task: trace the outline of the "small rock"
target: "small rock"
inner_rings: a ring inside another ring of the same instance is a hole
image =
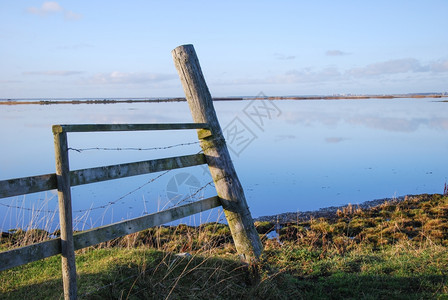
[[[189,253],[185,252],[181,253],[176,254],[177,257],[186,258],[190,258],[193,256]]]

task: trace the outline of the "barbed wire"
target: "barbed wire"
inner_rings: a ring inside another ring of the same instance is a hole
[[[108,203],[94,207],[89,207],[91,208],[85,209],[73,210],[73,213],[79,213],[96,210],[100,209],[104,209],[116,204],[121,200],[143,188],[147,185],[152,183],[168,173],[173,170],[168,170],[146,182],[138,187],[132,190],[121,196],[113,201],[109,201]],[[54,213],[58,211],[58,209],[52,210],[46,210],[31,208],[24,207],[14,205],[6,204],[0,202],[0,205],[8,208],[12,208],[29,211],[41,212],[50,213]],[[179,201],[175,204],[169,207],[174,207],[184,202],[189,203],[194,201],[186,201],[191,199],[198,194],[208,186],[213,184],[213,181],[210,181],[203,186],[198,189],[193,193]]]
[[[162,150],[169,149],[182,146],[187,146],[197,144],[201,143],[199,142],[201,141],[197,141],[195,142],[191,142],[172,145],[160,147],[152,147],[148,148],[134,147],[101,147],[79,148],[73,148],[71,147],[67,149],[70,150],[75,151],[79,153],[86,151],[98,150],[105,151],[143,151]]]
[[[68,148],[68,150],[76,151],[80,153],[86,151],[100,150],[105,151],[142,151],[161,150],[173,148],[183,146],[187,146],[201,143],[201,141],[196,141],[194,142],[183,143],[160,147],[143,148],[139,147],[117,147],[113,148],[103,147],[79,148]],[[168,170],[131,191],[127,193],[113,201],[110,201],[106,204],[94,207],[87,209],[73,210],[73,213],[80,213],[100,209],[104,209],[109,207],[117,203],[121,200],[130,195],[140,190],[147,185],[155,181],[166,174],[172,170]],[[17,209],[29,211],[36,211],[46,213],[56,213],[59,209],[57,208],[53,210],[46,210],[31,208],[23,207],[9,204],[1,203],[0,201],[0,206]],[[201,191],[214,182],[210,181],[192,194],[179,201],[171,207],[178,205],[187,201],[195,196]],[[225,142],[224,136],[218,138],[214,138],[214,141],[220,143]],[[197,152],[197,154],[204,153],[208,148],[212,148],[212,145],[207,148],[203,149]]]
[[[173,170],[168,170],[146,182],[138,187],[121,196],[114,201],[110,201],[106,204],[94,207],[91,207],[88,209],[73,210],[74,213],[79,213],[101,209],[107,208],[117,203],[121,200],[134,193],[141,189],[147,185],[152,183],[168,173]],[[194,202],[193,200],[187,201],[193,198],[208,186],[214,185],[213,180],[204,185],[188,196],[180,200],[176,203],[168,207],[169,208],[174,207],[182,203],[189,203]],[[41,212],[50,213],[54,213],[58,211],[58,209],[52,210],[46,210],[31,208],[23,207],[7,204],[1,203],[0,201],[0,205],[5,207],[12,208],[29,211]],[[166,205],[162,208],[162,209],[166,209]]]
[[[77,210],[72,211],[77,213],[107,208],[115,204],[126,197],[132,194],[141,189],[147,185],[152,183],[158,179],[171,171],[172,170],[167,170],[169,171],[166,171],[156,177],[151,179],[140,186],[129,192],[120,197],[113,201],[110,201],[106,204],[87,209]]]
[[[209,186],[213,185],[214,181],[212,180],[204,185],[198,189],[193,193],[186,197],[180,200],[176,203],[171,206],[167,207],[170,208],[175,207],[182,203],[190,203],[194,202],[193,200],[187,201],[190,199],[192,199],[203,190],[208,186]],[[165,209],[166,205],[165,207],[162,209]],[[169,203],[168,201],[167,205]]]
[[[53,213],[58,211],[58,209],[52,210],[45,210],[33,208],[22,207],[13,205],[5,204],[0,202],[0,206],[4,206],[5,207],[18,209],[23,210],[37,212]]]
[[[156,177],[148,181],[143,184],[120,197],[113,201],[111,201],[106,204],[95,207],[92,207],[88,209],[73,210],[74,213],[80,213],[99,209],[103,209],[115,204],[126,197],[136,192],[144,187],[149,184],[155,181],[166,174],[170,172],[172,170],[169,170],[164,172]],[[5,204],[0,202],[0,205],[5,207],[12,208],[29,211],[36,211],[40,212],[53,213],[58,211],[58,209],[52,210],[38,210],[34,208],[30,208],[17,206],[8,204]]]
[[[1,203],[0,201],[0,206],[3,206],[9,208],[13,208],[18,209],[35,212],[38,213],[42,212],[49,213],[53,213],[57,211],[58,211],[58,209],[54,210],[49,210],[39,209],[34,207],[30,208],[22,206],[18,206],[9,204]],[[50,197],[48,199],[46,195],[45,198],[39,198],[34,201],[44,201],[46,202],[42,203],[42,207],[43,207],[56,197],[53,195]],[[25,199],[25,195],[23,195],[23,199],[22,203],[24,203]],[[3,200],[8,198],[3,198],[5,199],[0,199]],[[17,200],[17,202],[19,201],[21,200]],[[47,193],[44,194],[47,195]]]

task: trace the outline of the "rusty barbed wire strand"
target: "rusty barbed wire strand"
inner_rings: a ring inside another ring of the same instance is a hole
[[[193,200],[187,201],[187,200],[191,199],[197,195],[197,194],[203,190],[208,186],[214,185],[212,184],[215,182],[211,181],[210,181],[198,189],[193,193],[183,199],[178,201],[178,202],[173,205],[167,208],[170,208],[175,207],[182,203],[190,203],[194,202]]]
[[[172,145],[160,147],[152,147],[148,148],[134,147],[102,147],[80,148],[75,148],[71,147],[67,149],[70,150],[75,151],[79,153],[86,151],[98,150],[103,151],[143,151],[162,150],[169,149],[182,146],[187,146],[197,144],[201,143],[199,142],[201,141],[197,141],[195,142],[191,142]]]
[[[73,148],[71,147],[67,149],[69,150],[75,151],[80,153],[86,151],[100,150],[107,151],[142,151],[161,150],[168,149],[176,147],[192,145],[201,143],[201,141],[194,142],[184,143],[160,147],[145,148],[133,147],[129,147],[123,148],[119,147],[113,148],[100,147],[82,148]],[[113,201],[111,201],[106,204],[87,209],[73,210],[73,213],[80,213],[99,209],[103,209],[115,204],[119,201],[141,189],[147,185],[155,181],[166,174],[172,170],[168,170],[133,190],[127,193]],[[169,207],[174,207],[192,198],[209,185],[213,184],[213,181],[209,182],[189,196],[181,200],[174,205]],[[38,211],[34,208],[21,207],[15,205],[5,204],[0,202],[0,206],[28,211]],[[58,207],[54,210],[38,210],[39,212],[48,213],[54,213],[58,211]],[[214,138],[215,142],[221,143],[224,142],[225,144],[225,140],[222,136],[221,138]],[[197,153],[204,153],[202,152],[208,148],[202,149]]]
[[[47,210],[34,208],[30,208],[8,204],[2,203],[0,201],[0,206],[2,206],[10,208],[14,208],[28,211],[37,212],[53,213],[57,211],[58,211],[58,209],[54,210]],[[58,198],[54,196],[56,195],[54,195],[48,198],[40,198],[35,200],[38,201],[44,201],[48,204],[49,202],[55,198],[57,199]],[[2,198],[0,200],[9,199],[7,198]],[[23,195],[23,199],[25,199],[25,195]],[[21,202],[24,203],[24,200]],[[44,205],[41,206],[44,207]]]
[[[73,213],[80,213],[99,209],[103,209],[115,204],[121,200],[141,189],[147,185],[155,181],[168,173],[173,170],[168,170],[138,187],[113,201],[111,201],[106,204],[94,207],[87,209],[73,210]],[[209,185],[213,185],[213,181],[210,181],[190,195],[179,201],[174,205],[167,207],[169,208],[174,207],[185,202],[190,203],[195,201],[187,201],[195,196]],[[49,213],[54,213],[58,211],[58,209],[52,210],[44,210],[32,208],[22,207],[13,205],[5,204],[0,202],[0,205],[5,207],[12,208],[29,211],[35,211]]]
[[[0,203],[0,206],[4,206],[5,207],[18,209],[23,210],[37,212],[53,213],[58,211],[58,209],[52,210],[44,210],[33,208],[21,207],[13,205],[3,204],[5,203]]]
[[[73,210],[73,213],[80,213],[99,209],[103,209],[115,204],[119,201],[132,194],[141,189],[147,185],[155,181],[166,174],[170,172],[172,170],[169,170],[146,182],[142,185],[127,193],[117,199],[113,201],[111,201],[106,204],[99,206],[87,209]],[[36,211],[36,209],[31,208],[21,207],[13,205],[5,204],[0,202],[0,205],[5,207],[12,208],[29,211]],[[40,212],[53,213],[58,211],[58,209],[54,209],[56,210],[37,210]]]
[[[142,185],[127,193],[113,201],[111,201],[106,204],[99,206],[87,209],[77,210],[72,211],[77,213],[95,210],[99,209],[103,209],[115,204],[119,201],[132,194],[141,189],[147,185],[152,183],[158,179],[171,171],[172,170],[167,170],[169,171],[166,171],[154,178],[153,178],[147,182]]]

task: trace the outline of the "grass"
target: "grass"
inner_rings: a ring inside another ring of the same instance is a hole
[[[222,224],[209,223],[196,227],[184,225],[153,228],[97,246],[77,251],[78,293],[81,299],[315,299],[448,299],[448,197],[439,195],[423,195],[400,202],[388,202],[368,210],[349,207],[340,211],[334,217],[302,221],[281,225],[279,240],[269,240],[264,236],[275,228],[275,224],[266,222],[255,222],[265,248],[258,266],[248,266],[239,261],[228,227]],[[32,298],[37,299],[56,299],[62,297],[62,284],[59,255],[50,258],[0,272],[0,299]],[[15,243],[23,244],[18,234],[14,233],[1,240],[3,249],[13,247]]]

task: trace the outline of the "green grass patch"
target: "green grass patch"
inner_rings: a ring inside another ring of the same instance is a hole
[[[448,299],[448,198],[437,195],[424,195],[396,203],[387,203],[368,210],[350,209],[339,212],[337,218],[306,220],[282,225],[279,241],[264,238],[265,234],[275,229],[274,224],[265,222],[256,224],[263,241],[265,249],[258,265],[250,266],[241,263],[233,245],[229,229],[225,224],[208,223],[195,227],[185,225],[153,228],[97,246],[77,251],[76,258],[78,281],[78,294],[80,299],[419,299]],[[56,256],[4,271],[0,273],[0,299],[58,299],[62,297],[62,288],[60,256]],[[21,242],[19,236],[28,236],[18,230],[17,235],[1,241],[2,250]],[[187,251],[188,255],[175,255]]]

